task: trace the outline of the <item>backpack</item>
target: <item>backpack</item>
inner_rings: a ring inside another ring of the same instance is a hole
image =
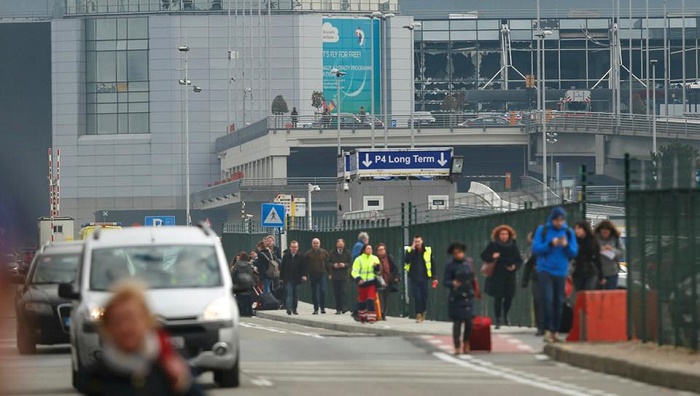
[[[280,264],[279,260],[275,257],[274,253],[270,253],[270,256],[265,258],[268,258],[269,265],[267,270],[266,273],[267,278],[272,279],[278,279],[280,276]],[[263,254],[262,252],[259,254]]]

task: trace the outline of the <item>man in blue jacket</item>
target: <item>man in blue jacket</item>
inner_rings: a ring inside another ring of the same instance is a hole
[[[578,248],[576,238],[574,233],[565,222],[566,212],[562,207],[555,207],[545,224],[538,227],[533,242],[532,251],[537,257],[537,279],[542,303],[545,334],[544,342],[558,342],[557,334],[560,324],[563,305],[565,301],[565,286],[568,273],[569,262],[578,254]]]

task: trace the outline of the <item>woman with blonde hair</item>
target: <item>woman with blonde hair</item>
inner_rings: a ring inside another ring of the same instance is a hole
[[[516,273],[523,262],[515,240],[517,235],[513,228],[507,225],[500,225],[492,231],[491,237],[491,241],[481,255],[482,260],[487,263],[493,263],[493,273],[486,279],[485,292],[494,298],[494,311],[496,318],[496,323],[495,328],[499,329],[501,324],[508,326],[510,325],[508,315],[515,292],[516,288]]]
[[[166,333],[158,327],[147,305],[143,287],[131,281],[118,285],[114,290],[114,294],[104,308],[103,315],[100,321],[100,333],[103,344],[103,357],[88,377],[86,388],[87,394],[96,395],[200,395],[201,391],[194,385],[193,378],[189,367],[172,346]]]

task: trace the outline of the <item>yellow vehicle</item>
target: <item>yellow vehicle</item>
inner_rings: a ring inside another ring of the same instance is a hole
[[[121,222],[91,222],[89,223],[83,223],[79,232],[79,236],[80,240],[84,240],[88,238],[96,229],[109,230],[115,230],[123,228]]]

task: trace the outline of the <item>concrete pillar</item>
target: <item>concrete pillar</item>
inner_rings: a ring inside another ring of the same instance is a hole
[[[595,154],[595,171],[596,175],[604,174],[605,170],[606,154],[606,144],[605,135],[599,134],[595,136],[595,148],[594,146]]]
[[[271,162],[272,166],[271,177],[278,179],[282,179],[287,178],[287,156],[271,156]]]

